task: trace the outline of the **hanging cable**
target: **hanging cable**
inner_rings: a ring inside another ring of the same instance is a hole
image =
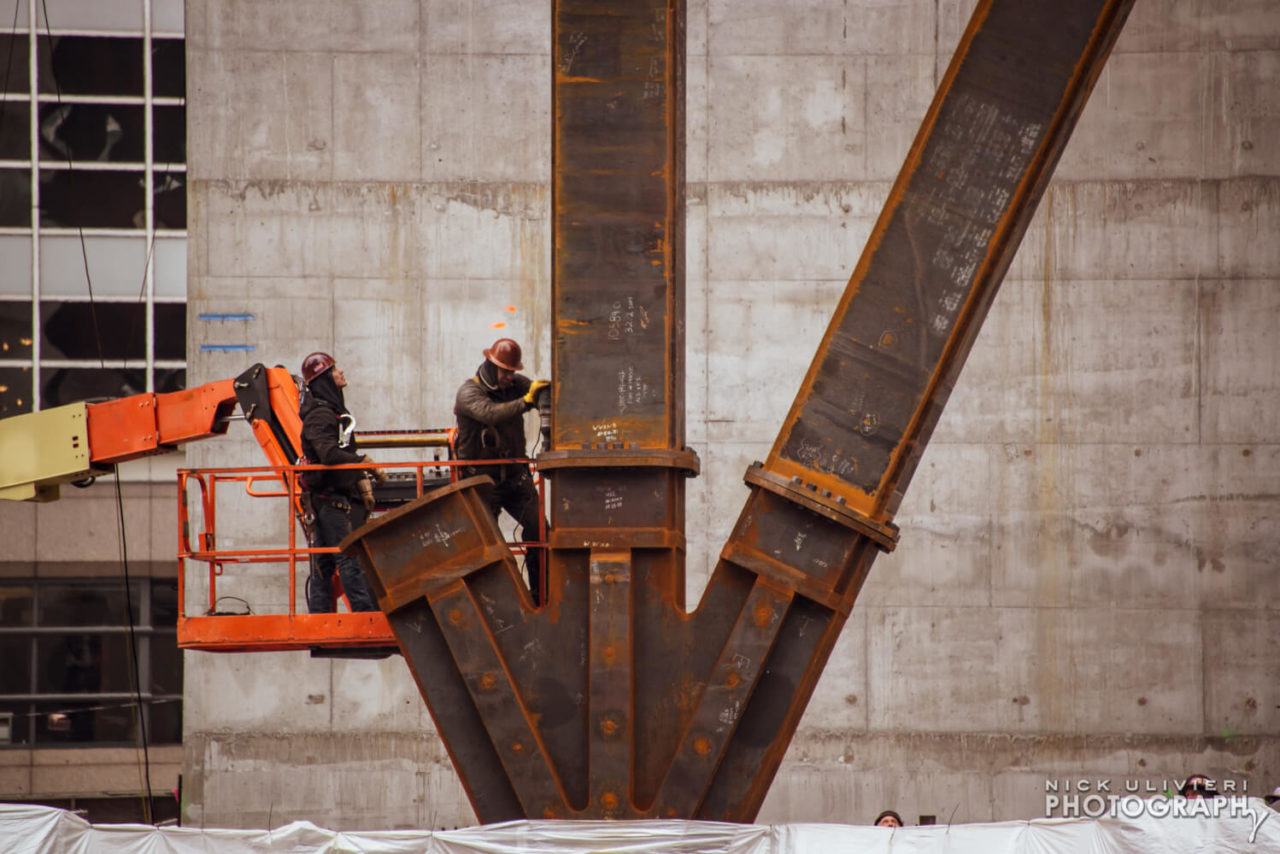
[[[92,325],[101,368],[105,369],[105,361],[95,300],[89,268],[83,225],[77,224],[77,230],[87,285]],[[41,0],[41,6],[44,17],[46,37],[50,61],[50,76],[55,88],[55,96],[60,111],[63,107],[62,95],[53,60],[54,46],[46,0]],[[73,156],[70,144],[63,146],[69,173],[74,170]],[[83,199],[79,199],[80,205],[83,205]]]
[[[151,805],[153,797],[150,780],[149,743],[146,723],[147,717],[143,703],[136,632],[136,621],[132,603],[131,591],[132,587],[129,568],[123,498],[118,468],[114,480],[121,551],[121,562],[124,578],[126,611],[133,683],[136,701],[136,715],[143,756],[143,767],[146,796],[144,808],[144,819],[147,824],[152,823]]]
[[[152,824],[152,791],[150,777],[149,742],[147,732],[147,717],[143,703],[135,618],[131,593],[132,589],[128,559],[127,536],[120,473],[117,467],[114,479],[120,547],[120,555],[125,591],[125,604],[131,664],[131,674],[136,702],[136,715],[143,762],[142,775],[145,792],[143,815],[145,823]],[[77,226],[89,299],[91,319],[100,365],[105,370],[105,359],[82,224]],[[62,95],[53,60],[54,46],[46,0],[41,0],[41,10],[44,17],[46,36],[50,59],[50,76],[54,85],[56,98],[59,109],[63,108]],[[64,146],[69,173],[74,169],[73,157],[70,145]]]

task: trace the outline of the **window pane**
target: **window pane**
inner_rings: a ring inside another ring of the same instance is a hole
[[[28,744],[31,740],[30,734],[32,717],[30,713],[33,707],[30,703],[20,702],[0,702],[0,714],[7,713],[13,715],[8,742],[4,740],[2,731],[0,734],[0,746],[7,744]]]
[[[22,367],[0,367],[0,417],[30,412],[33,388],[31,368]]]
[[[186,349],[186,305],[181,303],[156,303],[155,308],[155,322],[154,326],[155,344],[155,358],[160,359],[185,359]]]
[[[0,226],[15,227],[31,227],[31,173],[29,169],[0,169]]]
[[[84,94],[142,96],[143,92],[143,40],[139,38],[64,36],[54,35],[51,39],[41,34],[37,38],[39,63],[39,89],[41,93]]]
[[[152,25],[153,37],[162,34],[171,34],[181,37],[184,33],[184,5],[183,0],[152,0]]]
[[[40,0],[37,9],[37,26],[42,31],[47,27],[54,30],[65,29],[140,32],[143,26],[142,5],[136,0]],[[46,10],[48,15],[47,22],[45,16]]]
[[[37,689],[39,693],[74,693],[127,692],[132,690],[132,662],[127,635],[123,633],[95,635],[41,635],[36,638],[39,671],[37,675]],[[139,638],[139,655],[143,644]]]
[[[47,408],[74,402],[99,400],[127,396],[146,391],[145,369],[96,369],[82,368],[52,369],[46,368],[41,370],[42,396],[42,407]]]
[[[0,358],[30,358],[32,351],[31,326],[31,303],[27,301],[0,301]]]
[[[8,84],[4,91],[13,92],[29,92],[28,59],[28,38],[26,34],[12,35],[6,32],[0,35],[0,63],[5,63],[0,69],[0,86],[4,86],[6,79]],[[0,25],[5,31],[12,28],[14,9],[11,3],[0,0]],[[19,14],[18,26],[24,26],[27,19],[25,5]]]
[[[152,684],[150,690],[155,694],[182,694],[182,674],[183,668],[182,651],[178,648],[175,633],[157,633],[150,638]]]
[[[176,579],[152,580],[150,625],[159,628],[172,628],[176,627],[178,613],[178,606],[177,583]]]
[[[0,635],[0,694],[25,694],[32,693],[31,668],[32,638],[27,636]]]
[[[145,139],[144,108],[140,105],[92,104],[46,104],[40,106],[40,143],[42,160],[66,161],[70,158],[73,162],[90,161],[142,163],[145,159],[144,143]]]
[[[83,582],[69,581],[57,583],[41,582],[38,592],[37,603],[38,625],[45,627],[108,625],[127,625],[123,582]],[[137,585],[136,580],[133,585],[133,612],[135,621],[139,621],[141,616]]]
[[[29,296],[31,292],[31,240],[28,236],[0,235],[0,294],[16,294]]]
[[[0,101],[0,159],[29,160],[31,153],[31,138],[29,124],[29,104],[24,102]],[[0,35],[0,62],[3,62],[3,37]],[[0,71],[0,86],[4,76]]]
[[[186,238],[157,238],[154,244],[154,253],[152,261],[155,271],[155,293],[159,296],[186,296],[187,275]]]
[[[41,290],[44,297],[74,297],[87,298],[89,294],[85,271],[86,256],[95,296],[113,295],[140,298],[145,292],[146,237],[134,237],[85,237],[83,247],[78,236],[61,236],[41,237]],[[91,356],[96,358],[96,350],[91,346]],[[100,320],[103,306],[99,305]]]
[[[185,107],[177,106],[173,107],[153,106],[153,159],[156,164],[184,164],[186,157],[185,136]]]
[[[157,393],[179,391],[186,388],[186,369],[162,369],[156,368],[155,373],[154,388]]]
[[[59,169],[41,171],[41,224],[45,227],[132,228],[145,228],[144,193],[144,177],[140,171],[92,171]]]
[[[33,586],[28,582],[11,583],[0,584],[0,626],[9,627],[33,626],[34,612]]]
[[[135,743],[137,739],[135,711],[132,705],[122,701],[107,703],[91,701],[78,703],[54,702],[36,704],[36,743],[111,742],[129,744]],[[103,705],[110,706],[104,709],[98,707]]]
[[[156,229],[185,229],[187,225],[186,214],[186,174],[182,172],[168,172],[156,171],[153,178],[154,200],[154,223]]]
[[[182,740],[182,702],[177,700],[157,701],[148,704],[149,716],[148,734],[152,744],[179,744]]]
[[[41,308],[43,337],[42,344],[42,359],[99,359],[99,340],[101,344],[101,359],[145,359],[145,304],[141,302],[99,302],[94,303],[84,302],[43,302]]]
[[[185,97],[185,42],[180,39],[152,39],[152,50],[153,95],[159,97]]]

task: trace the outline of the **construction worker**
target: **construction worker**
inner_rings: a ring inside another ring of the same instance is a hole
[[[462,384],[457,393],[455,407],[458,430],[455,454],[463,460],[524,458],[527,453],[524,425],[524,412],[537,406],[538,393],[551,384],[544,380],[532,380],[517,372],[523,369],[521,347],[514,339],[502,338],[483,351],[485,359],[474,375]],[[488,496],[488,507],[496,520],[503,508],[519,523],[522,541],[536,541],[544,518],[539,497],[527,463],[464,467],[463,476],[488,475],[496,484]],[[541,548],[527,550],[525,565],[531,596],[535,604],[541,604]]]
[[[347,386],[347,379],[330,354],[314,351],[301,363],[305,388],[300,403],[300,417],[302,421],[302,451],[308,463],[329,466],[369,461],[359,453],[354,433],[354,419],[346,408],[343,389]],[[314,547],[335,547],[352,531],[364,524],[373,503],[369,472],[347,468],[346,470],[305,472],[302,479],[315,521]],[[336,565],[343,588],[353,611],[379,610],[369,590],[358,562],[347,555],[322,554],[313,556],[311,573],[307,586],[307,602],[310,613],[335,612],[332,577]]]
[[[900,828],[904,826],[901,816],[895,811],[890,809],[886,809],[879,814],[873,823],[873,826],[889,828]]]

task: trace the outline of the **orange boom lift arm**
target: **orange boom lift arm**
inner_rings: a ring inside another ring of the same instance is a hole
[[[61,483],[80,484],[112,471],[116,464],[169,451],[182,444],[224,434],[231,420],[246,420],[271,466],[295,465],[300,453],[301,422],[298,415],[299,385],[286,368],[256,364],[234,379],[224,379],[179,392],[139,394],[99,403],[79,402],[0,420],[0,499],[46,501],[57,499]]]

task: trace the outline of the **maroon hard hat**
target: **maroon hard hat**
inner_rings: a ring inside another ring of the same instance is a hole
[[[335,361],[333,357],[326,353],[317,351],[310,354],[303,359],[301,370],[304,382],[308,384],[316,378],[334,367]]]
[[[523,370],[521,346],[514,340],[509,338],[501,338],[494,342],[493,346],[484,350],[483,354],[488,361],[501,368],[511,371]]]

